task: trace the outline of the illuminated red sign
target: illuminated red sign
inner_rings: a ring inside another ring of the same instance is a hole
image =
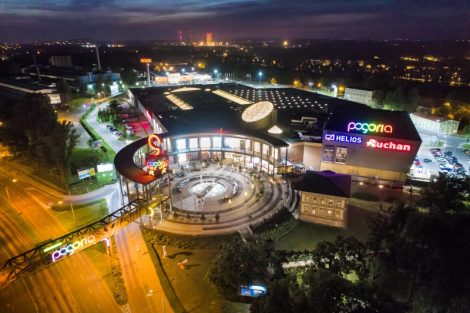
[[[366,147],[375,149],[379,149],[397,151],[411,151],[411,145],[407,144],[395,143],[397,142],[391,141],[383,141],[370,138],[366,143]]]
[[[167,173],[168,165],[168,161],[167,156],[165,152],[162,148],[162,143],[161,138],[157,135],[153,134],[148,137],[148,145],[155,150],[147,154],[145,160],[147,171],[150,175],[157,176],[163,175]]]

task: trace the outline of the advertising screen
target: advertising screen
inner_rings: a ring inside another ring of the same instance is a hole
[[[240,288],[240,294],[241,296],[252,297],[258,297],[267,293],[267,291],[266,287],[262,286],[253,285],[245,286],[247,285],[242,285]]]
[[[345,147],[336,147],[335,162],[338,163],[345,164],[346,162],[348,149]]]
[[[335,147],[330,145],[325,145],[323,151],[323,158],[322,156],[323,161],[330,162],[334,162]]]

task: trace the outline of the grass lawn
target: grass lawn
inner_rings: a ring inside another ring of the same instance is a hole
[[[86,179],[79,181],[76,175],[73,180],[69,183],[69,187],[71,194],[77,195],[86,193],[100,188],[106,185],[116,182],[116,177],[114,171],[112,172],[96,173],[95,177],[86,178]]]
[[[162,247],[156,244],[155,246],[162,260],[164,269],[167,274],[174,289],[184,307],[187,311],[192,313],[241,312],[247,312],[247,304],[229,303],[218,296],[216,292],[209,283],[204,278],[207,271],[211,263],[218,253],[218,250],[206,249],[180,249],[175,247],[167,246],[168,258],[162,258]],[[176,263],[188,259],[185,270],[181,270]]]
[[[146,238],[147,244],[161,283],[167,297],[175,312],[208,313],[216,313],[220,312],[235,313],[247,313],[249,308],[247,304],[229,302],[222,299],[204,278],[211,263],[218,253],[218,249],[203,248],[199,249],[179,248],[174,245],[166,245],[168,257],[163,258],[163,246],[149,241],[156,237],[150,232],[144,232],[144,238]],[[181,262],[187,258],[186,269],[183,270],[178,267],[178,262]],[[184,243],[182,238],[176,237],[174,242]],[[208,237],[204,240],[217,240],[216,237]],[[159,254],[157,258],[155,251]]]
[[[367,239],[368,229],[368,220],[375,214],[367,210],[352,206],[349,209],[349,226],[345,229],[302,222],[291,231],[276,242],[276,249],[281,250],[312,250],[316,248],[317,243],[324,241],[334,241],[337,236],[342,236],[347,237],[351,236],[355,237],[359,240],[364,241]]]
[[[77,204],[73,205],[75,217],[77,222],[77,227],[83,226],[87,224],[91,223],[107,215],[108,211],[106,200],[102,199],[87,203],[81,204]],[[70,205],[57,205],[52,207],[52,211],[54,215],[61,223],[66,229],[71,231],[76,228],[74,225],[72,214],[70,209]]]
[[[470,145],[468,142],[467,144],[463,144],[462,147],[462,149],[470,149]]]

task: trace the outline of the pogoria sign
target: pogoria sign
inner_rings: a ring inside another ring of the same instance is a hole
[[[358,122],[349,122],[347,127],[347,131],[350,132],[355,130],[363,133],[366,134],[369,132],[378,133],[386,133],[390,134],[393,132],[393,128],[391,125],[385,124],[366,123]]]
[[[64,256],[72,255],[75,251],[84,249],[85,248],[96,243],[96,239],[94,235],[90,235],[83,238],[63,247],[59,249],[54,251],[51,255],[53,263],[54,262],[55,262],[59,259]],[[105,238],[100,241],[105,241],[108,247],[109,247],[110,243],[108,238]]]

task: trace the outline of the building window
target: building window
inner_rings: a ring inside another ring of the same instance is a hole
[[[186,139],[177,139],[176,142],[177,150],[185,150],[186,148]]]
[[[211,139],[208,137],[201,137],[200,140],[201,149],[210,149],[211,147]]]
[[[198,146],[198,138],[190,138],[189,141],[190,149],[196,149],[200,148]]]
[[[260,143],[258,142],[254,142],[254,151],[258,153],[260,152],[261,146],[260,148]]]
[[[213,148],[221,148],[222,144],[222,140],[220,136],[216,136],[218,137],[212,137],[213,143]]]

